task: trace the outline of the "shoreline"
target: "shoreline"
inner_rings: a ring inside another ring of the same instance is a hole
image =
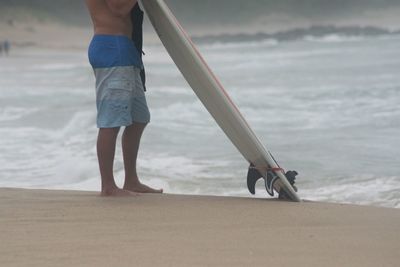
[[[70,266],[75,264],[89,266],[161,266],[263,266],[267,263],[274,266],[382,266],[397,266],[400,258],[397,252],[400,245],[400,213],[399,209],[316,202],[306,202],[298,203],[277,201],[273,199],[159,194],[120,198],[103,198],[98,196],[98,192],[6,188],[0,188],[0,216],[1,240],[8,240],[0,245],[0,259],[6,266]]]

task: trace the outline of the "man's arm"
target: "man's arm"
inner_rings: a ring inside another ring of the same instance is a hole
[[[106,0],[106,2],[109,8],[114,15],[119,16],[125,16],[131,11],[135,4],[136,4],[137,0]]]

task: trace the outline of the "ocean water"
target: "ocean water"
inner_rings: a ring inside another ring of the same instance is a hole
[[[258,136],[285,169],[298,171],[297,185],[301,198],[312,200],[373,205],[400,208],[400,64],[399,35],[375,37],[352,37],[328,36],[324,38],[307,38],[291,42],[279,42],[272,40],[254,42],[201,44],[199,49]],[[96,140],[94,79],[85,50],[44,50],[27,48],[13,51],[11,57],[0,57],[0,187],[99,190],[100,185],[95,146]],[[161,44],[146,45],[144,59],[147,72],[147,96],[152,118],[143,136],[138,162],[138,170],[142,180],[152,186],[163,188],[169,193],[240,196],[251,197],[246,186],[247,163],[225,136],[181,76]],[[115,174],[118,185],[122,184],[124,173],[120,146],[118,146],[115,162]],[[268,197],[261,179],[256,188],[256,197]]]

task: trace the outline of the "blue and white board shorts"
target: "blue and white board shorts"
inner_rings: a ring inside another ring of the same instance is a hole
[[[150,122],[150,115],[145,96],[144,89],[140,75],[140,71],[143,66],[140,56],[132,40],[126,36],[120,35],[94,35],[89,47],[88,55],[90,63],[93,68],[96,80],[97,128],[109,128],[125,126],[129,126],[135,122],[146,123]]]

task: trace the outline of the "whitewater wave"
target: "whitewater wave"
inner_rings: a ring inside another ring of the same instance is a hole
[[[302,39],[306,40],[304,41],[317,42],[337,43],[342,42],[351,42],[364,40],[367,37],[363,36],[348,36],[337,34],[328,34],[328,35],[320,37],[311,36],[306,36]]]
[[[14,121],[22,118],[23,117],[35,112],[39,110],[39,108],[35,108],[17,107],[3,107],[1,108],[0,109],[0,122]]]
[[[337,179],[339,182],[327,184],[322,186],[310,189],[302,189],[301,194],[305,199],[317,201],[325,201],[343,203],[366,205],[370,205],[390,207],[400,208],[400,177],[381,177],[371,176],[369,177],[354,177]]]

